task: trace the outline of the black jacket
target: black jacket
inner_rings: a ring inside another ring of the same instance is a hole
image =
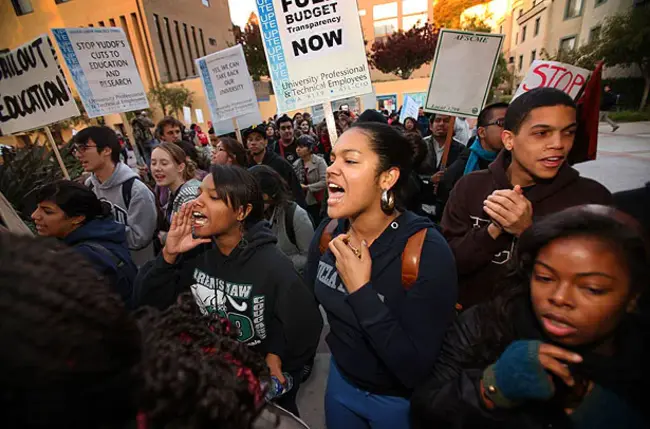
[[[286,160],[274,152],[267,148],[266,152],[261,164],[266,165],[274,169],[286,182],[293,196],[295,202],[306,210],[307,206],[305,198],[305,194],[300,185],[300,182],[291,164]],[[248,168],[258,165],[255,161],[251,159]]]
[[[468,146],[464,148],[458,157],[446,170],[439,187],[438,196],[440,199],[446,203],[452,190],[455,185],[463,176],[469,158],[471,154],[470,147],[474,140],[473,138],[468,142]],[[478,165],[480,170],[486,170],[491,162],[483,159],[479,158]]]
[[[617,101],[617,97],[612,91],[606,92],[604,91],[602,95],[600,109],[602,111],[611,111],[616,105]]]
[[[246,247],[236,247],[229,256],[224,256],[214,244],[202,245],[181,256],[175,265],[167,264],[161,255],[140,269],[134,292],[136,305],[149,305],[163,310],[173,304],[180,293],[191,291],[202,309],[227,318],[240,329],[239,341],[247,344],[264,356],[269,353],[277,354],[282,360],[284,370],[298,370],[314,355],[319,341],[322,327],[322,318],[313,295],[303,282],[290,261],[276,246],[276,239],[265,221],[252,226],[245,236]]]
[[[422,177],[429,178],[444,167],[443,166],[437,167],[437,155],[433,145],[433,135],[424,139],[427,149],[427,155],[425,159],[418,170],[418,174]],[[452,138],[450,145],[447,161],[447,166],[452,165],[458,158],[465,147],[465,146],[456,140]]]
[[[320,255],[319,243],[323,228],[329,221],[324,221],[317,231],[309,252],[306,278],[309,285],[314,285],[316,297],[327,313],[330,329],[327,339],[333,358],[342,375],[354,386],[374,394],[409,397],[414,387],[421,381],[435,361],[445,331],[453,316],[456,297],[456,273],[451,252],[443,238],[428,220],[407,211],[395,220],[371,245],[372,269],[370,282],[354,293],[349,295],[336,269],[336,261],[330,250]],[[422,251],[418,278],[408,292],[402,285],[402,252],[410,236],[425,228],[427,232]],[[345,231],[347,222],[339,220],[339,226],[333,235],[337,236]]]
[[[411,409],[414,429],[444,428],[463,429],[471,428],[482,429],[569,429],[574,426],[558,398],[563,392],[561,382],[555,379],[556,395],[552,400],[545,402],[530,401],[512,409],[500,409],[488,410],[483,403],[480,391],[480,381],[485,368],[496,361],[510,343],[518,339],[542,339],[537,322],[529,315],[533,313],[525,307],[529,297],[515,299],[508,307],[507,316],[499,318],[497,309],[507,304],[501,299],[474,307],[462,313],[447,333],[440,353],[429,380],[416,389],[411,402]],[[602,363],[601,359],[587,353],[581,353],[584,358],[583,364],[570,366],[571,373],[595,382],[597,386],[605,386],[610,398],[618,399],[598,408],[598,397],[591,394],[584,398],[574,413],[585,412],[591,423],[580,428],[598,429],[613,428],[640,429],[650,422],[647,415],[643,417],[642,405],[648,381],[647,361],[648,357],[647,326],[638,325],[631,321],[624,333],[619,336],[622,353],[616,356],[598,370],[593,369]],[[611,392],[622,390],[624,382],[632,401],[626,401]]]

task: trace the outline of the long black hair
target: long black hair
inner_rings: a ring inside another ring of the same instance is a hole
[[[84,224],[95,219],[101,219],[109,217],[111,213],[111,208],[109,204],[98,199],[94,192],[81,184],[66,180],[59,180],[41,187],[34,191],[33,196],[27,198],[38,203],[49,201],[54,203],[69,217],[85,216]]]
[[[231,165],[212,165],[210,171],[214,182],[216,194],[234,211],[238,211],[242,206],[245,209],[249,204],[252,209],[244,221],[245,226],[249,227],[263,219],[263,214],[264,204],[260,188],[256,180],[250,172],[239,166]]]
[[[249,170],[260,185],[261,192],[269,197],[272,206],[278,206],[286,209],[289,203],[292,199],[292,195],[286,182],[273,168],[265,165],[257,165],[250,168]]]

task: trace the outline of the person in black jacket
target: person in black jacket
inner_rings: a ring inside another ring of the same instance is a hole
[[[191,290],[202,311],[226,317],[239,329],[239,341],[247,344],[265,358],[272,375],[285,385],[287,373],[293,380],[293,388],[279,399],[278,403],[290,411],[298,413],[295,401],[303,366],[312,358],[318,344],[322,327],[322,319],[313,295],[304,284],[290,261],[276,246],[277,240],[263,219],[263,198],[257,182],[250,172],[239,167],[215,165],[203,181],[198,199],[184,205],[174,217],[161,256],[141,269],[136,280],[134,299],[137,304],[164,309],[173,304],[180,293]]]
[[[647,244],[641,237],[638,224],[628,215],[607,206],[589,205],[570,208],[544,218],[521,236],[517,250],[516,270],[505,293],[494,301],[477,306],[464,312],[448,332],[431,378],[416,390],[412,398],[412,411],[415,428],[556,429],[647,428],[650,423],[646,389],[650,381],[648,366],[650,351],[648,323],[637,310],[637,304],[647,285],[650,264]]]
[[[328,217],[338,220],[328,248],[321,254],[320,241],[329,222],[325,220],[317,231],[309,252],[306,276],[307,284],[313,285],[317,299],[326,311],[331,330],[327,338],[332,356],[325,401],[326,427],[351,429],[362,428],[409,428],[409,398],[414,388],[428,372],[435,361],[445,331],[453,316],[456,297],[456,273],[451,252],[444,239],[429,220],[404,210],[403,205],[411,164],[411,146],[402,134],[389,125],[364,121],[354,125],[340,137],[332,153],[333,164],[327,170],[328,191]],[[409,254],[416,259],[417,272],[412,272],[415,282],[403,285],[402,258],[408,239],[417,234],[422,239],[419,254]]]
[[[616,105],[617,101],[617,96],[612,91],[610,85],[605,85],[603,91],[600,109],[599,121],[606,121],[612,128],[612,132],[617,131],[620,127],[618,124],[609,118],[608,113],[609,111],[613,110]]]

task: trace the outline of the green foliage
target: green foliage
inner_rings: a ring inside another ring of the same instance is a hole
[[[639,111],[637,110],[629,111],[631,110],[623,110],[625,111],[614,112],[610,112],[608,116],[616,122],[629,122],[650,121],[650,110]]]
[[[371,66],[385,73],[394,74],[403,79],[408,79],[412,73],[423,65],[430,63],[433,59],[438,39],[439,28],[428,22],[423,25],[414,27],[407,31],[400,30],[384,39],[376,39],[368,55],[368,61]]]
[[[166,86],[160,83],[152,88],[149,93],[149,98],[160,106],[164,116],[171,115],[177,116],[184,106],[191,106],[193,99],[193,92],[182,86]]]
[[[486,21],[492,16],[489,14],[485,14],[487,15],[481,16],[474,15],[468,18],[463,22],[461,29],[465,31],[481,32],[488,33],[492,32],[492,27]]]
[[[442,28],[458,29],[461,28],[460,23],[460,17],[463,11],[466,9],[479,4],[487,3],[489,1],[483,0],[438,0],[435,4],[433,14],[436,25]]]
[[[241,44],[243,48],[248,68],[253,80],[259,81],[262,76],[270,76],[269,72],[260,29],[257,17],[253,12],[251,15],[243,31],[238,26],[234,26],[233,31],[236,43]]]

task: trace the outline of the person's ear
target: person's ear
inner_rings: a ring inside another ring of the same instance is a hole
[[[477,135],[478,135],[480,139],[486,139],[487,135],[487,131],[485,127],[478,127],[477,130]]]
[[[505,149],[509,151],[512,151],[514,146],[515,135],[512,131],[504,130],[503,129],[501,136],[502,141]]]
[[[178,174],[182,175],[183,171],[185,170],[187,166],[186,163],[182,163],[178,165],[177,170]]]
[[[400,170],[397,168],[390,168],[390,169],[381,173],[379,180],[379,184],[382,190],[388,190],[393,188],[397,182],[400,176]]]
[[[237,220],[239,222],[243,222],[248,216],[251,213],[252,209],[252,204],[248,204],[244,207],[240,207],[238,211]]]
[[[641,295],[637,293],[628,303],[626,307],[626,312],[629,313],[634,313],[637,311],[638,305],[638,301]]]
[[[101,150],[100,155],[110,157],[108,158],[112,157],[112,150],[110,147],[106,146]]]
[[[84,215],[80,215],[80,216],[71,217],[70,219],[72,224],[75,225],[79,225],[83,224],[86,218]]]

